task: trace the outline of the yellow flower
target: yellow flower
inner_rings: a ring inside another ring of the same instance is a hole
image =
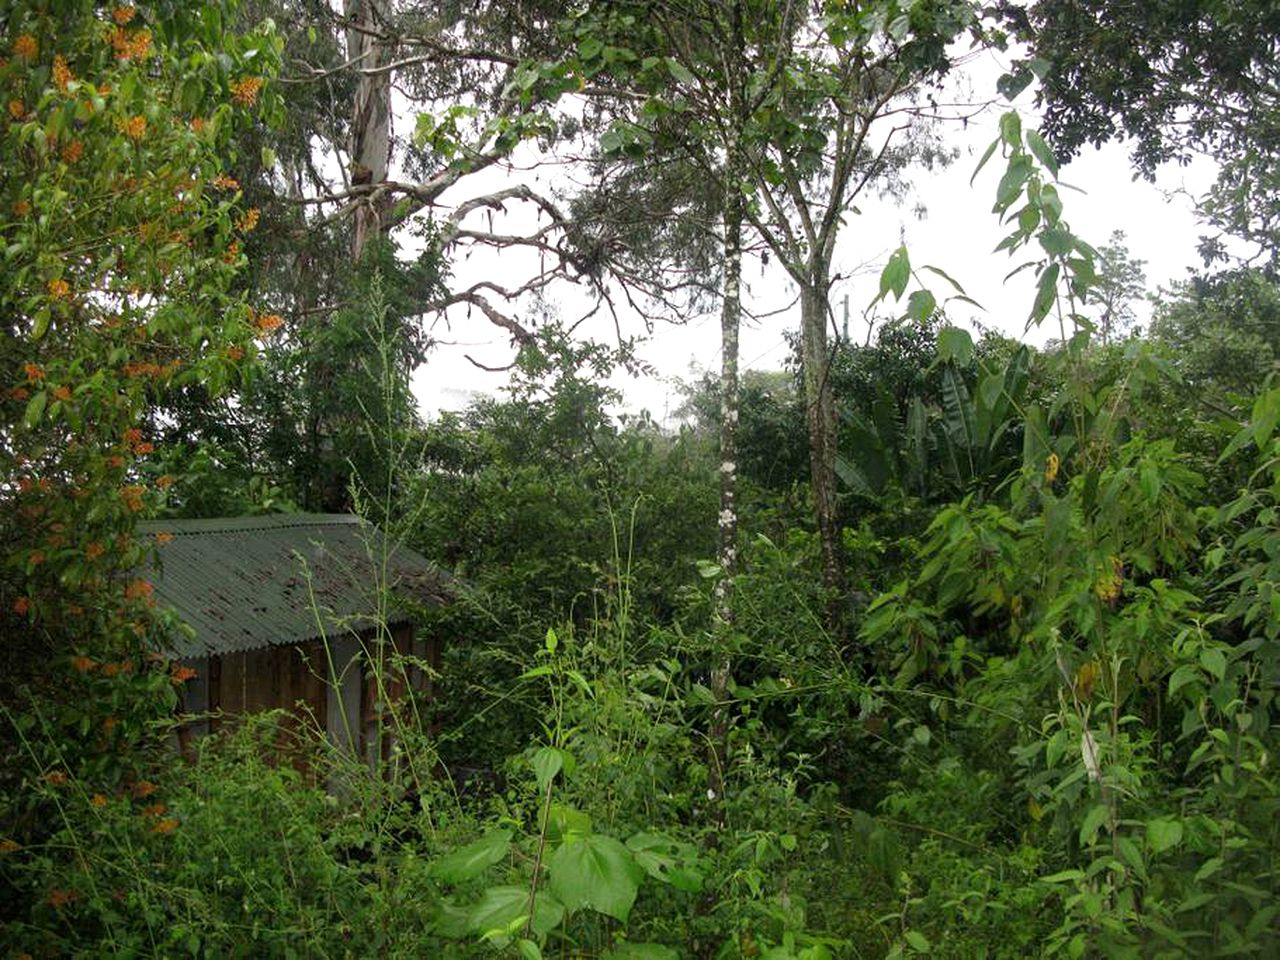
[[[92,805],[99,808],[107,805],[108,801],[107,797],[100,793],[96,793],[91,799]]]
[[[260,217],[260,210],[255,207],[250,209],[237,221],[237,227],[243,232],[247,233],[255,229],[258,224]]]
[[[59,300],[68,299],[70,295],[70,287],[66,280],[58,278],[49,281],[47,286],[49,294],[53,299]]]
[[[1060,459],[1057,454],[1051,452],[1046,460],[1044,471],[1044,480],[1046,484],[1052,484],[1056,478],[1060,465]]]
[[[22,100],[17,99],[9,100],[8,109],[11,117],[15,120],[20,120],[24,117],[26,110],[25,105]]]

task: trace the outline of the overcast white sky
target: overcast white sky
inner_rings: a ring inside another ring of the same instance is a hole
[[[901,241],[907,244],[913,266],[936,264],[961,283],[971,297],[987,307],[984,314],[965,304],[952,304],[948,312],[952,322],[972,327],[974,322],[1023,338],[1034,277],[1030,270],[1006,284],[1001,280],[1020,260],[991,252],[1007,232],[990,211],[1002,165],[996,155],[970,188],[969,180],[985,148],[996,136],[1001,106],[946,134],[960,150],[960,159],[945,169],[914,174],[915,188],[902,206],[872,198],[859,198],[860,215],[851,215],[841,235],[834,272],[857,275],[836,284],[831,301],[838,317],[846,294],[850,303],[850,334],[856,339],[866,338],[863,312],[877,291],[879,268]],[[1096,246],[1107,242],[1113,230],[1124,230],[1132,256],[1145,260],[1149,291],[1184,277],[1198,263],[1196,245],[1200,232],[1191,201],[1211,184],[1214,171],[1208,162],[1162,170],[1155,184],[1133,179],[1126,145],[1113,143],[1085,153],[1060,171],[1062,180],[1084,192],[1063,191],[1064,217],[1075,233]],[[413,377],[413,387],[424,415],[444,409],[461,409],[478,393],[498,393],[506,378],[476,369],[463,354],[495,367],[509,362],[513,355],[508,336],[479,315],[457,311],[435,332],[447,341]],[[646,409],[662,423],[681,401],[669,378],[689,376],[690,368],[719,369],[719,322],[714,316],[686,326],[660,325],[638,353],[659,372],[655,378],[615,377],[629,410]],[[798,307],[742,329],[741,356],[743,369],[780,369],[787,355],[784,334],[799,325]],[[485,277],[516,286],[533,266],[531,258],[514,253],[491,255],[477,253],[453,265],[456,280],[471,282]],[[780,271],[763,269],[758,259],[743,266],[751,302],[761,311],[779,308],[795,296]],[[459,192],[454,202],[535,175],[544,183],[560,174],[554,167],[537,172],[493,172]],[[992,88],[1002,68],[993,56],[985,54],[967,70],[967,78],[980,96]],[[1056,335],[1056,327],[1024,334],[1033,343]],[[562,312],[568,320],[580,309],[569,291]],[[598,339],[610,338],[613,324],[606,322],[590,331]],[[932,287],[941,300],[945,284],[939,279]],[[638,319],[627,334],[643,330]],[[1035,121],[1022,103],[1025,122]]]

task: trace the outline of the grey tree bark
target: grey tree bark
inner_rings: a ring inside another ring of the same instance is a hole
[[[387,182],[391,143],[391,70],[385,70],[387,54],[383,35],[390,18],[392,0],[345,0],[344,12],[348,20],[347,54],[359,74],[353,107],[350,152],[353,185],[379,184]],[[388,229],[389,195],[375,193],[363,200],[354,212],[352,259],[359,260],[371,239]]]

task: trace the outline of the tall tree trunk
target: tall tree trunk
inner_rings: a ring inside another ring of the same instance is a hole
[[[390,150],[390,105],[391,75],[390,71],[373,74],[366,72],[386,65],[386,47],[380,35],[388,29],[391,0],[345,0],[344,11],[350,25],[347,32],[348,59],[354,61],[358,76],[352,119],[351,142],[351,178],[354,185],[376,185],[387,181]],[[370,240],[383,232],[389,208],[387,197],[370,197],[355,210],[352,246],[353,260],[359,260]]]
[[[737,463],[737,430],[739,418],[739,334],[741,311],[741,281],[743,196],[736,177],[729,176],[724,216],[724,282],[721,321],[722,341],[720,455],[720,498],[718,556],[721,573],[715,589],[716,632],[726,643],[734,624],[733,581],[738,565],[737,538],[738,517],[736,501]],[[711,754],[708,775],[710,799],[715,806],[717,819],[722,820],[728,728],[727,696],[732,664],[728,651],[718,647],[711,677],[711,691],[715,701],[709,735]],[[730,171],[734,170],[739,148],[736,142],[730,144]]]
[[[808,281],[801,287],[801,306],[803,375],[807,426],[809,442],[812,490],[819,533],[823,568],[823,583],[829,594],[826,616],[826,627],[837,641],[843,643],[845,627],[843,613],[843,559],[837,505],[835,462],[836,452],[836,424],[833,393],[830,378],[830,353],[827,333],[828,299],[830,283],[826,262],[822,261],[810,266]]]
[[[745,46],[742,3],[736,1],[731,7],[729,29],[733,51],[726,58],[725,83],[731,122],[728,127],[723,185],[724,269],[721,321],[722,343],[720,455],[720,510],[718,520],[718,558],[721,571],[715,590],[715,646],[710,688],[715,701],[709,732],[710,749],[708,785],[713,821],[722,828],[725,824],[725,780],[728,762],[729,709],[727,704],[732,665],[729,645],[735,619],[733,589],[738,567],[736,490],[737,484],[737,432],[739,417],[739,337],[741,303],[742,227],[746,212],[742,183],[745,164],[741,134],[745,121],[745,97],[738,65]]]

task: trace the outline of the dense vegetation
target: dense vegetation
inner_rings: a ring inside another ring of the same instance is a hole
[[[1105,17],[1106,3],[1060,0],[986,10],[964,2],[470,4],[268,2],[120,5],[0,1],[0,328],[0,623],[0,950],[11,956],[468,956],[673,958],[1274,956],[1280,949],[1280,785],[1275,772],[1280,651],[1280,294],[1275,268],[1276,21],[1269,5],[1239,1]],[[397,733],[391,760],[371,768],[306,729],[310,775],[276,761],[281,718],[263,714],[181,758],[170,745],[182,672],[164,654],[179,626],[134,571],[159,544],[136,533],[139,518],[357,509],[458,577],[458,602],[422,613],[419,629],[450,641],[432,695],[380,719]],[[836,231],[863,187],[908,197],[910,172],[945,159],[933,95],[961,45],[1000,46],[1013,37],[1031,45],[1000,90],[1038,85],[1048,140],[1010,111],[984,161],[1009,250],[1037,277],[1033,299],[994,308],[1056,331],[1043,350],[991,333],[976,339],[947,320],[959,286],[900,247],[882,268],[876,335],[861,345],[826,330]],[[1137,136],[1139,169],[1198,150],[1221,160],[1222,177],[1206,200],[1206,272],[1150,297],[1151,322],[1133,325],[1146,278],[1119,235],[1097,249],[1071,231],[1057,184],[1059,158],[1118,126]],[[725,367],[687,386],[678,427],[620,410],[607,376],[637,368],[629,326],[721,312]],[[509,332],[514,355],[503,396],[425,419],[409,391],[441,314]],[[743,251],[773,253],[804,301],[789,370],[737,374]],[[574,154],[577,194],[550,198],[523,183],[458,201],[447,192],[530,147]],[[618,337],[591,343],[557,314],[556,292],[571,281],[617,312]],[[535,251],[532,274],[458,283],[469,244]],[[540,211],[531,233],[475,221],[520,202]],[[409,141],[390,130],[391,76],[417,122]],[[906,132],[878,153],[864,139],[886,119]],[[1226,259],[1235,239],[1253,244],[1251,261]]]

